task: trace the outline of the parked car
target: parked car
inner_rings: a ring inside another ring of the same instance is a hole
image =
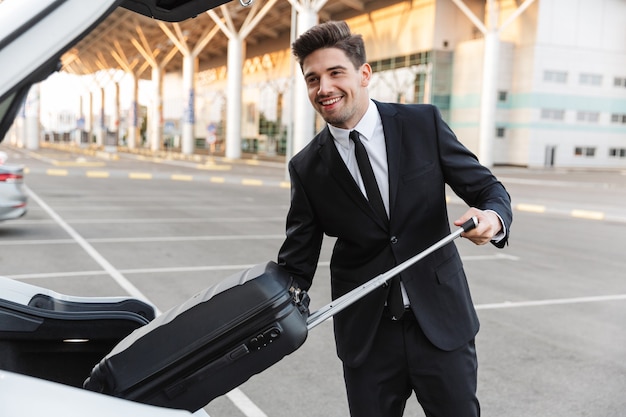
[[[23,165],[5,164],[8,157],[5,152],[0,152],[0,221],[15,219],[22,217],[27,212],[27,196],[24,184],[24,169]]]
[[[90,32],[117,8],[122,7],[153,18],[166,21],[183,21],[229,1],[226,0],[0,0],[0,62],[2,66],[0,73],[0,142],[4,138],[32,85],[43,80],[59,69],[61,56]],[[0,373],[0,416],[25,417],[44,415],[51,417],[68,417],[77,416],[94,417],[117,416],[151,417],[155,416],[172,417],[191,414],[185,411],[162,408],[132,402],[88,391],[72,386],[2,369]],[[23,167],[1,163],[0,168],[0,219],[20,217],[26,212],[26,204]],[[12,293],[8,284],[0,282],[0,298],[5,299]],[[39,320],[18,320],[18,327],[23,325],[37,328]],[[1,327],[15,326],[15,320],[11,320],[12,325],[0,320],[0,332],[11,332],[15,329]],[[6,300],[14,308],[26,308],[13,301]],[[91,305],[90,300],[81,300],[76,309],[84,304]],[[46,314],[62,315],[63,311],[53,311]],[[194,414],[207,416],[202,409]]]

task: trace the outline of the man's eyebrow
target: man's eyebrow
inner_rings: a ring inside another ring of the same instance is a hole
[[[337,66],[333,66],[326,69],[325,72],[329,72],[334,70],[341,69],[345,70],[346,68],[345,66],[341,65],[335,65]],[[315,71],[311,71],[304,74],[304,77],[307,78],[310,76],[315,75],[316,73]]]

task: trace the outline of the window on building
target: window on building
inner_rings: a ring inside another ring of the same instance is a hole
[[[395,61],[391,58],[387,58],[380,61],[380,70],[382,71],[395,68],[395,66],[393,66],[394,62]]]
[[[498,91],[498,102],[506,102],[508,98],[508,92],[506,91]]]
[[[412,54],[408,56],[409,61],[408,65],[417,65],[424,64],[428,62],[428,53],[426,52],[422,53],[420,52],[418,53]]]
[[[567,81],[567,72],[563,71],[557,71],[547,70],[545,71],[544,72],[544,81],[558,83],[566,83]]]
[[[558,120],[563,120],[565,115],[565,110],[561,109],[542,109],[541,112],[541,119]]]
[[[626,114],[619,114],[613,113],[615,114],[611,114],[611,122],[614,123],[619,123],[626,124]]]
[[[615,77],[614,80],[614,86],[617,87],[626,87],[626,77]]]
[[[595,155],[596,148],[594,147],[576,147],[575,150],[575,156],[584,157],[594,157]]]
[[[412,103],[422,103],[429,102],[438,107],[445,119],[450,106],[451,84],[452,52],[444,51],[425,51],[407,55],[391,57],[369,62],[373,72],[372,81],[369,86],[371,97],[379,100]]]
[[[626,148],[610,148],[609,151],[609,156],[615,158],[626,158]]]
[[[581,73],[579,77],[579,80],[580,84],[586,85],[599,86],[602,84],[602,75],[598,74],[585,73]]]
[[[582,111],[578,111],[577,114],[577,120],[581,122],[596,123],[598,123],[599,119],[599,112]]]
[[[496,127],[496,137],[499,138],[505,138],[506,130],[504,127]]]

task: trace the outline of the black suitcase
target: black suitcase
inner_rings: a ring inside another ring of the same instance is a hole
[[[199,293],[185,303],[164,313],[147,325],[136,330],[121,342],[95,367],[83,386],[87,389],[157,406],[185,409],[194,412],[277,362],[303,344],[311,329],[385,283],[403,270],[476,226],[476,219],[472,218],[456,231],[415,256],[328,304],[309,316],[308,295],[297,288],[293,279],[274,262],[259,265],[235,275]]]
[[[6,278],[0,278],[0,369],[33,376],[77,387],[81,386],[95,363],[134,330],[148,323],[155,315],[153,307],[139,300],[123,297],[104,297],[100,298],[67,296],[49,290]]]
[[[183,304],[164,313],[123,340],[94,368],[83,386],[87,389],[153,405],[196,411],[217,397],[240,385],[252,376],[264,370],[301,346],[307,336],[308,296],[297,288],[292,278],[272,261],[238,273],[199,293]]]

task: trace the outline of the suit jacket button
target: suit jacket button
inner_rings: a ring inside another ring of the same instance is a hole
[[[398,241],[397,237],[396,236],[392,236],[390,239],[390,241],[392,244],[396,244]]]

